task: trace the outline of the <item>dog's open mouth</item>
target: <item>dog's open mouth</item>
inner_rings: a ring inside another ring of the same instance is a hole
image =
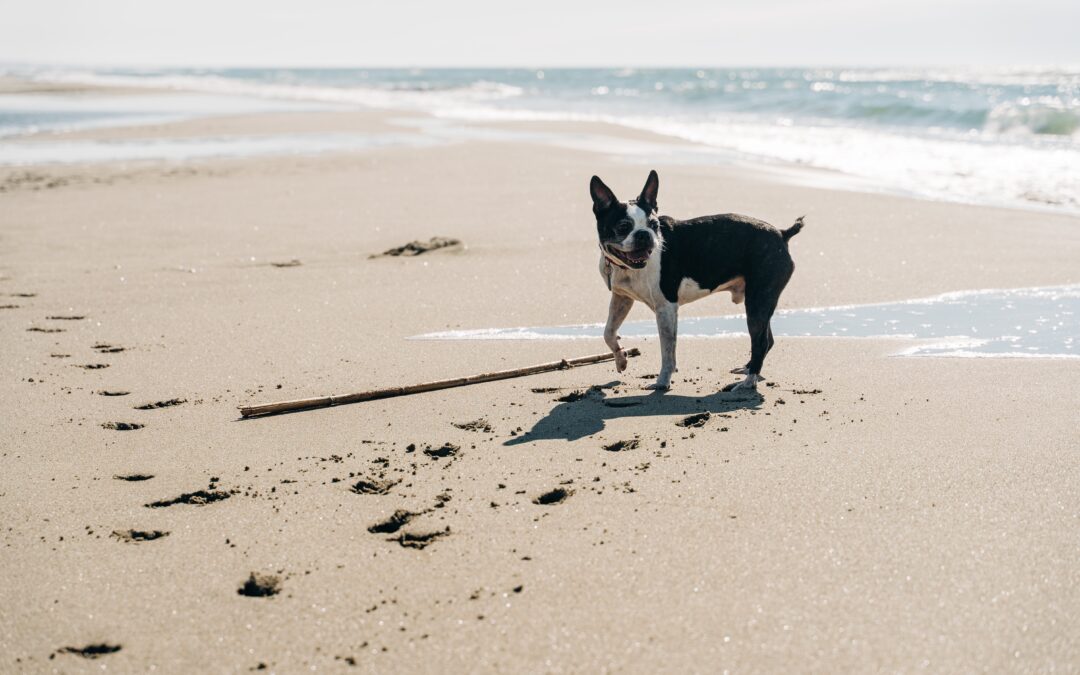
[[[645,266],[653,250],[652,246],[641,248],[631,251],[623,251],[609,245],[607,249],[614,257],[632,268],[639,269]]]

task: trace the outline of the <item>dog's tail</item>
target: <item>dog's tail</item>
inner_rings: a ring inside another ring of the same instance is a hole
[[[786,242],[800,232],[803,228],[805,216],[800,216],[792,226],[787,229],[782,231],[783,240]]]

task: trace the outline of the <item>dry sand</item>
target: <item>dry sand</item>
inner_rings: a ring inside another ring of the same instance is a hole
[[[769,358],[760,398],[716,393],[748,354],[748,340],[682,341],[674,390],[662,397],[641,390],[660,360],[654,341],[626,341],[644,351],[621,378],[607,365],[400,399],[238,422],[237,405],[395,385],[604,351],[598,341],[457,343],[406,341],[407,336],[442,329],[603,321],[607,310],[586,186],[597,172],[624,197],[639,188],[647,169],[589,153],[523,143],[474,141],[427,149],[399,148],[336,156],[0,170],[0,305],[3,438],[0,448],[0,671],[275,672],[1075,672],[1080,666],[1079,363],[1053,360],[890,359],[904,342],[781,338]],[[730,169],[660,165],[662,211],[680,217],[727,210],[748,213],[782,226],[807,213],[808,226],[792,243],[797,269],[782,307],[893,300],[971,288],[1080,282],[1080,219],[777,184]],[[368,258],[395,245],[437,235],[461,238],[466,249],[408,258]],[[724,295],[689,306],[683,315],[737,312]],[[366,112],[334,123],[378,130],[386,119]],[[272,125],[311,128],[320,122],[276,116]],[[698,428],[677,423],[704,410],[713,413]],[[637,446],[609,452],[604,446],[637,439]],[[578,401],[555,399],[599,385]],[[237,119],[187,124],[238,126]]]

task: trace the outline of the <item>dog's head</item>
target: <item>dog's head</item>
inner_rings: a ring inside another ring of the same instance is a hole
[[[592,177],[590,189],[601,249],[614,264],[631,269],[642,269],[647,265],[653,251],[662,245],[657,207],[658,175],[652,170],[638,198],[627,202],[620,202],[608,186],[597,176]]]

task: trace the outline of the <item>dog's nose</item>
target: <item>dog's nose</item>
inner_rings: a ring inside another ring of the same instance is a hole
[[[634,236],[634,242],[637,247],[644,247],[652,244],[652,236],[650,232],[646,230],[638,230]]]

